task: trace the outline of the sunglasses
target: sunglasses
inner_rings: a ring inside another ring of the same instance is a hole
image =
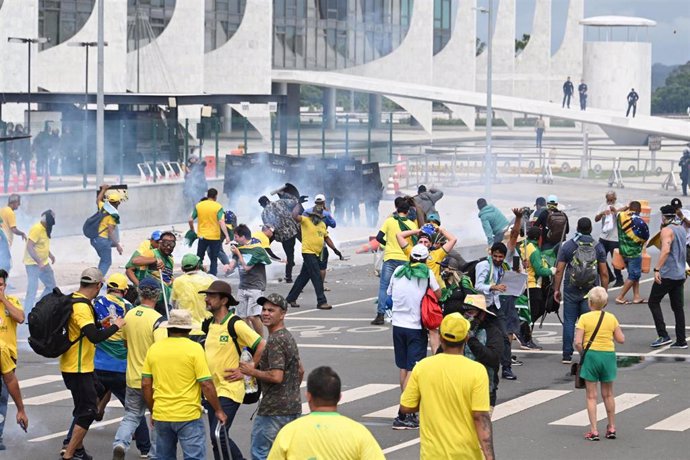
[[[176,245],[176,241],[172,240],[161,240],[159,244],[161,245],[168,246],[174,246]]]

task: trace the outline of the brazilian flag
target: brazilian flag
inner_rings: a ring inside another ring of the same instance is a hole
[[[261,264],[268,265],[272,263],[267,253],[261,244],[260,240],[256,238],[252,238],[246,245],[239,246],[238,249],[243,256],[246,264],[249,265]]]
[[[649,229],[646,223],[639,215],[631,212],[621,212],[618,216],[617,222],[619,241],[619,248],[620,254],[624,257],[633,258],[641,255],[644,244],[649,238]]]
[[[524,294],[516,298],[516,302],[515,307],[517,311],[520,321],[532,325],[532,319],[527,296]]]

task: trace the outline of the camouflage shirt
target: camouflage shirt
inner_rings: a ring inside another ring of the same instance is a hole
[[[270,335],[268,339],[260,360],[259,369],[263,371],[279,369],[284,371],[283,382],[278,384],[262,382],[262,396],[257,415],[264,416],[293,415],[301,413],[301,405],[299,367],[299,353],[297,345],[290,332],[284,328]]]
[[[274,229],[274,239],[279,242],[283,242],[296,236],[300,230],[300,225],[292,218],[292,211],[297,204],[297,200],[285,198],[268,203],[262,212],[262,220],[265,225],[271,225]]]

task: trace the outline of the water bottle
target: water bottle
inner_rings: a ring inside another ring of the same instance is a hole
[[[254,393],[258,391],[258,385],[255,378],[256,377],[244,375],[244,379],[245,393],[248,394]],[[241,362],[249,362],[253,361],[252,355],[247,347],[244,347],[241,354],[240,359]]]

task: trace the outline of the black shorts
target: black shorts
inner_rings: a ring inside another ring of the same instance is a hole
[[[98,398],[96,387],[96,380],[93,372],[87,373],[68,373],[62,372],[63,380],[67,388],[71,392],[74,403],[74,407],[73,416],[77,425],[87,430],[98,412],[97,406]]]

